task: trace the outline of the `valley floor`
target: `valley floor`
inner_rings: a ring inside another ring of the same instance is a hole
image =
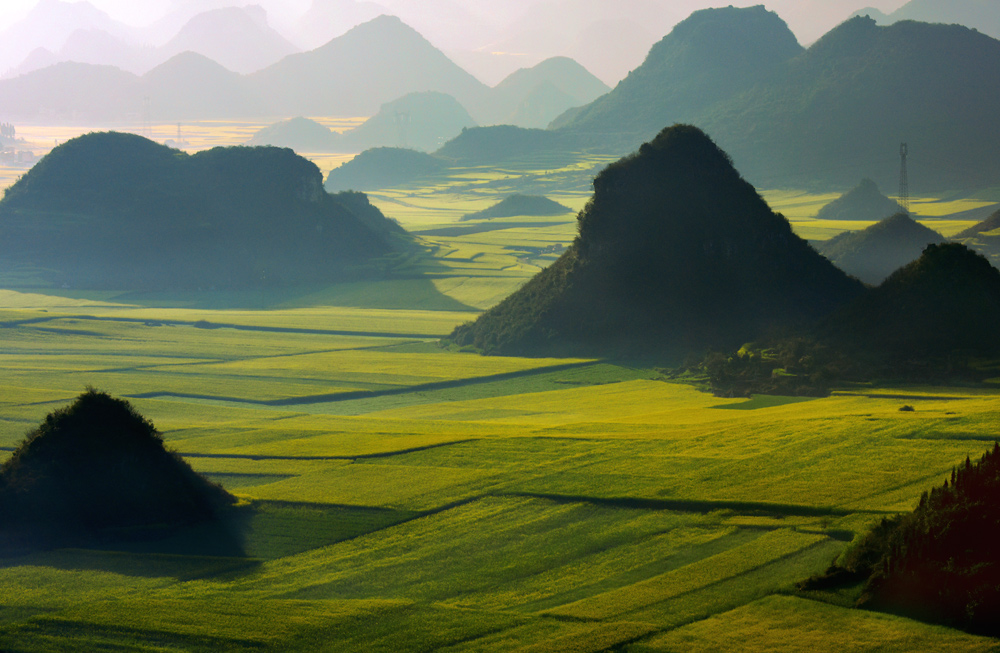
[[[426,254],[398,262],[393,279],[287,292],[166,294],[74,291],[46,288],[30,276],[1,280],[0,314],[0,460],[5,459],[31,427],[91,385],[131,401],[193,467],[236,493],[242,501],[224,523],[190,529],[164,540],[0,558],[0,650],[23,651],[312,651],[997,651],[998,641],[898,617],[852,609],[850,592],[823,596],[796,591],[795,582],[825,569],[856,535],[884,516],[911,509],[923,491],[943,481],[956,463],[984,452],[998,438],[1000,387],[851,387],[820,399],[769,397],[724,400],[663,379],[652,362],[487,357],[440,348],[437,340],[494,304],[551,261],[575,234],[574,216],[459,221],[512,190],[537,190],[578,210],[590,195],[588,187],[545,190],[546,177],[577,178],[608,161],[583,158],[570,164],[537,160],[506,171],[471,169],[424,186],[371,193],[374,203],[423,239]],[[819,224],[809,218],[828,197],[783,191],[764,194],[808,238],[826,238],[847,226]],[[991,206],[980,197],[925,202],[940,216]],[[953,233],[976,221],[926,216]]]

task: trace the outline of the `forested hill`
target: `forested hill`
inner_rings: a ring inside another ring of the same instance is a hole
[[[240,288],[328,281],[359,275],[358,266],[369,266],[372,258],[390,253],[405,237],[397,225],[381,216],[374,220],[367,209],[362,216],[337,197],[324,192],[321,173],[315,165],[290,150],[271,147],[214,148],[190,156],[135,135],[109,132],[84,135],[57,147],[6,192],[0,206],[0,267],[28,266],[49,270],[50,281],[77,287],[138,288]]]
[[[1000,172],[992,161],[1000,143],[995,117],[1000,111],[1000,41],[962,26],[903,21],[884,28],[865,16],[845,21],[803,52],[779,17],[757,7],[713,9],[696,12],[651,49],[646,61],[609,93],[563,122],[560,129],[586,144],[598,139],[607,147],[624,151],[649,138],[664,125],[681,120],[697,125],[715,138],[753,182],[796,187],[815,185],[849,187],[860,177],[870,178],[884,188],[896,186],[899,143],[908,142],[911,159],[910,186],[930,190],[983,187],[1000,184]]]
[[[451,337],[458,343],[497,353],[549,354],[568,351],[595,353],[681,352],[737,345],[769,331],[798,325],[820,317],[861,292],[863,285],[842,273],[793,233],[785,218],[772,212],[752,186],[742,179],[725,153],[697,128],[679,125],[668,128],[633,154],[609,166],[594,180],[594,196],[579,217],[579,236],[562,257],[476,321],[457,328]]]

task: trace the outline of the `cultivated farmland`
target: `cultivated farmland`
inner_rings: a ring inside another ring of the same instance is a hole
[[[51,551],[5,558],[0,567],[0,649],[35,651],[75,650],[661,651],[698,650],[997,650],[995,640],[847,607],[851,599],[798,592],[795,582],[825,569],[860,531],[883,516],[911,509],[923,490],[942,482],[954,465],[985,450],[997,436],[998,388],[849,386],[819,399],[780,397],[722,399],[664,378],[655,361],[483,357],[438,346],[437,340],[503,297],[555,257],[546,248],[571,242],[576,226],[567,218],[503,218],[484,225],[458,218],[495,202],[532,163],[501,172],[465,171],[422,186],[373,193],[379,208],[422,236],[426,254],[397,262],[396,275],[371,284],[250,293],[95,293],[23,286],[0,292],[0,449],[6,457],[27,430],[90,384],[131,401],[191,465],[242,499],[223,524],[194,527],[164,540]],[[823,198],[785,191],[768,195],[803,228],[817,229],[808,209]],[[578,210],[590,194],[580,189],[551,197]],[[583,158],[573,166],[588,170],[601,162]]]

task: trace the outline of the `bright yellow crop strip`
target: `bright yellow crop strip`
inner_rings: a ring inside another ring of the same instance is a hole
[[[693,653],[740,650],[749,653],[841,653],[847,651],[878,651],[888,653],[900,653],[916,651],[980,652],[997,651],[996,640],[886,614],[846,608],[789,596],[771,596],[738,608],[657,636],[644,644],[649,651],[687,651]]]
[[[478,470],[375,465],[363,464],[342,465],[339,460],[330,465],[321,471],[309,473],[270,484],[247,489],[246,494],[256,499],[305,502],[425,510],[482,493],[496,474]]]
[[[605,624],[595,624],[584,627],[578,632],[539,642],[515,649],[519,653],[595,653],[609,650],[620,644],[631,641],[644,635],[654,632],[659,628],[655,625],[648,623],[622,621]]]
[[[581,600],[549,611],[553,615],[590,619],[605,619],[626,614],[766,564],[825,539],[823,536],[808,534],[790,530],[780,530],[768,533],[749,543],[664,574],[615,590]]]

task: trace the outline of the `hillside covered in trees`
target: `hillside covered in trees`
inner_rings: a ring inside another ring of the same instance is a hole
[[[333,281],[371,273],[372,260],[395,251],[407,238],[397,224],[367,210],[359,216],[348,203],[324,191],[319,168],[290,150],[271,147],[217,148],[189,155],[134,135],[110,132],[86,134],[58,146],[6,192],[0,206],[0,267],[43,268],[49,281],[74,287],[142,289],[189,288],[243,288]]]
[[[949,479],[922,495],[913,512],[882,520],[851,546],[824,575],[812,578],[802,584],[805,589],[823,589],[865,580],[864,590],[857,602],[859,607],[885,611],[993,636],[1000,636],[1000,625],[995,617],[1000,613],[1000,555],[995,545],[1000,533],[1000,444],[996,444],[975,463],[967,457],[964,463],[953,468]]]
[[[125,401],[91,389],[80,395],[73,403],[50,413],[24,440],[0,469],[0,545],[19,547],[81,543],[101,537],[149,536],[150,532],[164,534],[175,527],[212,519],[236,498],[196,473],[180,457],[166,449],[154,425]]]
[[[696,127],[677,125],[664,130],[635,153],[607,167],[594,181],[594,195],[578,218],[579,235],[566,253],[508,298],[473,321],[455,329],[452,341],[493,353],[551,354],[558,352],[680,352],[732,346],[774,330],[807,323],[826,314],[862,292],[862,285],[841,272],[793,233],[787,220],[771,211],[752,186],[742,179],[726,154]]]

